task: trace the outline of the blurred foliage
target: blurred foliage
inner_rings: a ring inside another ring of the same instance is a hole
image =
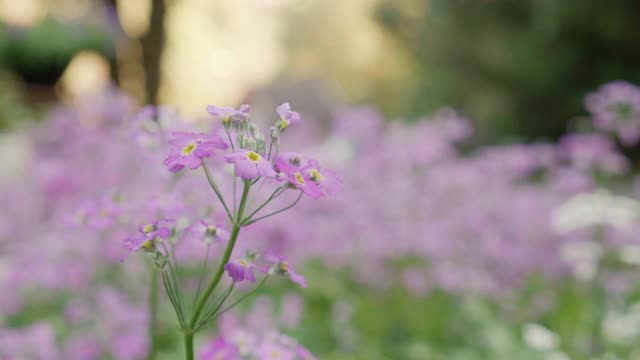
[[[88,24],[70,23],[66,24],[50,19],[46,19],[34,27],[23,29],[8,28],[0,31],[5,33],[4,50],[2,52],[2,37],[0,33],[0,63],[19,73],[26,81],[38,83],[52,83],[56,81],[74,54],[83,49],[95,50],[104,54],[112,54],[112,41],[109,34],[102,28]]]
[[[637,39],[640,27],[637,17],[640,12],[640,2],[633,0],[591,1],[575,0],[560,1],[551,0],[381,0],[374,17],[411,55],[415,67],[413,79],[402,94],[404,113],[414,118],[433,111],[446,104],[474,116],[479,123],[480,137],[484,140],[494,141],[513,136],[529,139],[541,137],[557,137],[565,131],[567,120],[582,113],[582,100],[585,94],[602,84],[617,79],[624,79],[636,83],[640,82],[640,50]]]
[[[419,297],[396,283],[391,288],[377,289],[351,281],[347,273],[335,274],[316,264],[305,269],[305,273],[315,286],[299,293],[304,298],[305,308],[300,327],[293,332],[294,336],[307,346],[321,359],[337,360],[354,359],[380,360],[395,359],[424,360],[457,359],[462,360],[483,359],[500,360],[515,359],[532,360],[553,358],[554,354],[563,353],[571,359],[596,359],[598,355],[609,354],[607,358],[628,359],[640,350],[638,338],[634,337],[621,342],[611,341],[602,331],[604,313],[617,309],[623,312],[639,299],[634,294],[618,299],[613,303],[605,304],[594,294],[592,284],[568,280],[553,284],[536,277],[521,291],[493,299],[466,294],[462,295],[435,289]],[[550,330],[557,339],[557,345],[549,349],[534,349],[524,338],[524,328],[532,322]],[[269,296],[276,299],[282,297],[291,287],[285,287],[269,290]],[[348,307],[351,311],[335,311],[340,307]],[[541,295],[545,300],[545,306],[540,306]]]
[[[33,113],[33,109],[28,106],[24,97],[25,90],[20,86],[20,82],[13,76],[7,73],[0,71],[0,131],[6,129],[20,121],[36,119]],[[0,43],[2,41],[0,36]]]
[[[13,28],[0,23],[0,130],[6,129],[17,123],[36,119],[34,113],[46,109],[46,99],[39,98],[39,94],[43,90],[31,88],[31,85],[44,85],[51,88],[55,84],[74,55],[81,50],[93,50],[104,54],[108,57],[113,58],[113,41],[110,34],[102,28],[96,25],[73,23],[63,23],[50,19],[46,19],[32,28]]]

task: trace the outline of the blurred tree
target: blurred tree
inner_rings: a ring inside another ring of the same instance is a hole
[[[390,35],[405,47],[413,59],[415,75],[398,101],[402,101],[405,114],[415,118],[447,104],[455,107],[477,119],[481,140],[495,141],[507,137],[530,139],[541,137],[557,137],[564,132],[569,119],[584,112],[582,104],[582,97],[603,83],[618,79],[624,79],[636,83],[640,83],[640,48],[638,44],[640,2],[635,0],[588,1],[582,0],[381,0],[374,17]]]
[[[146,102],[150,104],[157,104],[158,100],[158,95],[161,78],[161,58],[163,51],[166,37],[165,22],[166,5],[165,0],[153,0],[152,3],[149,28],[141,40],[143,55],[143,64],[145,71],[145,84]]]

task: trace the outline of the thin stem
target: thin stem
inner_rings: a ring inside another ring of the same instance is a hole
[[[237,211],[237,201],[236,197],[237,193],[236,184],[237,182],[236,171],[234,167],[233,184],[233,213],[235,214]]]
[[[184,316],[181,309],[179,305],[174,291],[171,285],[171,280],[169,275],[167,275],[166,271],[163,271],[162,274],[163,283],[168,297],[175,311],[181,326],[185,325]]]
[[[193,329],[196,325],[200,315],[205,305],[208,298],[215,289],[220,281],[224,272],[224,267],[228,262],[230,258],[241,227],[240,223],[234,223],[228,244],[223,255],[223,257],[215,274],[202,296],[198,299],[197,304],[190,322],[189,327]],[[250,185],[249,181],[245,181],[243,192],[238,211],[238,218],[241,218],[243,213],[249,191]]]
[[[257,213],[262,209],[271,201],[276,197],[278,192],[281,190],[283,190],[283,187],[279,187],[271,194],[267,200],[249,215],[246,219],[248,221]]]
[[[233,217],[227,206],[221,193],[210,173],[208,167],[204,161],[203,160],[202,165],[208,181],[211,187],[214,191],[222,204],[231,222],[234,222]]]
[[[251,181],[251,185],[253,185],[257,183],[261,178],[261,176],[258,176],[257,178]]]
[[[271,156],[273,145],[273,140],[271,140],[270,143],[269,147],[268,158],[266,159],[271,160]]]
[[[221,315],[227,311],[231,309],[244,300],[252,295],[259,290],[269,277],[268,273],[266,276],[264,276],[260,283],[249,292],[239,298],[230,305],[218,312],[214,318],[215,318]]]
[[[233,152],[234,150],[235,152],[235,146],[233,141],[232,141],[230,133],[227,127],[225,127],[225,131],[231,147]]]
[[[285,211],[295,206],[300,200],[304,192],[300,192],[300,194],[296,200],[290,205],[286,207],[268,214],[253,220],[243,221],[243,225],[247,226],[252,224],[258,221],[275,215]]]
[[[202,319],[200,323],[196,329],[198,329],[202,327],[215,316],[218,311],[222,306],[226,300],[233,290],[235,285],[235,280],[228,288],[223,295],[218,303],[211,309],[204,314]]]
[[[176,275],[176,271],[171,263],[170,259],[173,258],[175,264],[176,260],[174,250],[170,254],[163,242],[161,244],[163,248],[168,255],[167,262],[169,273],[172,277],[169,279],[173,281],[173,290],[175,298],[177,302],[177,309],[182,310],[182,303]],[[172,248],[173,249],[173,245]]]
[[[151,341],[151,347],[147,360],[155,360],[157,351],[158,333],[157,335],[158,323],[159,292],[158,270],[154,264],[151,273],[151,279],[149,291],[149,307],[150,311],[149,334]]]
[[[202,264],[198,282],[196,293],[193,301],[192,308],[195,307],[195,302],[199,296],[206,271],[208,264],[209,257],[210,251],[210,246],[208,243],[206,246],[205,258]]]
[[[184,334],[185,354],[185,360],[193,360],[194,358],[193,342],[194,338],[194,334],[192,333],[186,333],[188,334]]]

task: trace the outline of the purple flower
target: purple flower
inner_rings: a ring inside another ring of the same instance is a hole
[[[291,281],[299,285],[304,288],[308,287],[307,286],[305,279],[302,275],[296,273],[295,270],[286,257],[272,254],[265,255],[265,260],[271,263],[271,267],[267,270],[271,274],[275,274],[279,275],[288,276]]]
[[[278,180],[287,182],[294,187],[300,190],[307,195],[315,199],[322,197],[324,194],[319,188],[315,182],[310,179],[308,175],[305,175],[303,169],[307,164],[309,160],[300,154],[290,152],[277,155],[275,162],[275,164],[278,171]]]
[[[276,124],[276,127],[279,132],[283,132],[289,125],[298,123],[300,120],[300,115],[298,112],[292,111],[289,103],[284,103],[277,107],[277,112],[280,117]]]
[[[138,230],[143,235],[148,239],[153,239],[157,237],[159,238],[166,239],[170,237],[172,233],[170,227],[173,226],[174,221],[170,219],[162,219],[143,225],[141,225]]]
[[[218,337],[215,341],[205,346],[200,353],[199,360],[237,360],[239,357],[239,350],[237,346],[232,343],[227,341],[224,337]]]
[[[164,163],[172,173],[177,173],[186,166],[193,170],[199,167],[202,163],[202,159],[213,156],[217,149],[225,150],[228,146],[217,134],[209,134],[182,132],[172,132],[172,138],[169,140],[170,148],[169,156],[164,161]]]
[[[256,359],[261,360],[295,360],[295,354],[289,349],[279,344],[268,342],[264,342],[257,348],[255,353]]]
[[[139,227],[139,233],[128,237],[123,240],[123,246],[126,251],[120,258],[121,262],[132,253],[141,249],[145,251],[153,251],[155,248],[155,241],[158,239],[167,239],[172,235],[172,231],[168,226],[172,224],[172,220],[163,220],[157,220],[151,223]]]
[[[245,122],[249,119],[250,106],[246,104],[242,104],[237,110],[231,107],[218,107],[211,105],[207,106],[206,110],[209,114],[213,116],[215,120],[221,120],[226,128],[231,122],[236,123],[240,123]]]
[[[200,220],[194,224],[189,227],[189,233],[194,237],[204,241],[205,243],[210,244],[217,240],[227,241],[230,235],[228,231],[222,227],[215,225],[211,224],[205,220]]]
[[[126,251],[120,258],[121,262],[125,260],[130,254],[142,248],[146,251],[152,250],[154,246],[152,241],[145,236],[141,234],[136,234],[128,237],[123,240],[123,246]]]
[[[242,149],[225,156],[226,162],[229,163],[235,164],[236,173],[244,180],[249,180],[254,179],[259,176],[268,177],[276,177],[276,173],[273,169],[271,163],[256,152],[248,150]]]
[[[598,91],[588,95],[585,99],[585,106],[592,115],[594,124],[598,129],[616,132],[622,143],[629,146],[637,143],[640,138],[640,88],[624,81],[617,81],[602,86]]]
[[[318,190],[323,194],[328,195],[335,195],[342,190],[342,185],[340,180],[332,170],[326,169],[322,169],[316,160],[310,159],[303,168],[301,172],[311,181],[316,185]]]
[[[253,269],[257,267],[249,260],[245,258],[230,261],[223,268],[228,272],[230,277],[232,278],[234,282],[241,282],[245,280],[255,283],[256,279],[253,273]]]

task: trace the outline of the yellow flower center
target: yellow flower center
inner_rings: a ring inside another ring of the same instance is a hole
[[[153,248],[153,244],[151,240],[146,240],[142,245],[142,247],[148,250],[152,249]]]
[[[245,267],[249,265],[248,264],[244,259],[242,259],[238,261],[240,265],[245,266]]]
[[[250,151],[248,152],[247,152],[246,156],[250,161],[254,162],[258,162],[260,159],[261,158],[259,154],[255,152],[251,151]]]
[[[211,225],[210,224],[207,228],[207,232],[214,233],[218,230],[217,229],[215,226]]]
[[[296,179],[299,184],[304,184],[305,182],[304,178],[303,177],[300,173],[296,173],[295,175]]]
[[[321,182],[323,178],[323,176],[317,169],[313,169],[309,171],[309,175],[311,179],[315,182]]]
[[[149,233],[155,230],[155,226],[153,224],[149,224],[145,226],[144,225],[143,229],[142,229],[144,233]]]
[[[196,144],[192,142],[193,143],[188,144],[187,146],[183,148],[182,153],[183,155],[187,155],[191,154],[194,150],[196,146]]]
[[[288,272],[289,271],[289,267],[288,262],[284,261],[282,263],[281,261],[279,268],[280,266],[280,271],[284,272]]]
[[[289,125],[289,121],[284,119],[281,119],[281,121],[279,127],[281,131],[285,130]]]

